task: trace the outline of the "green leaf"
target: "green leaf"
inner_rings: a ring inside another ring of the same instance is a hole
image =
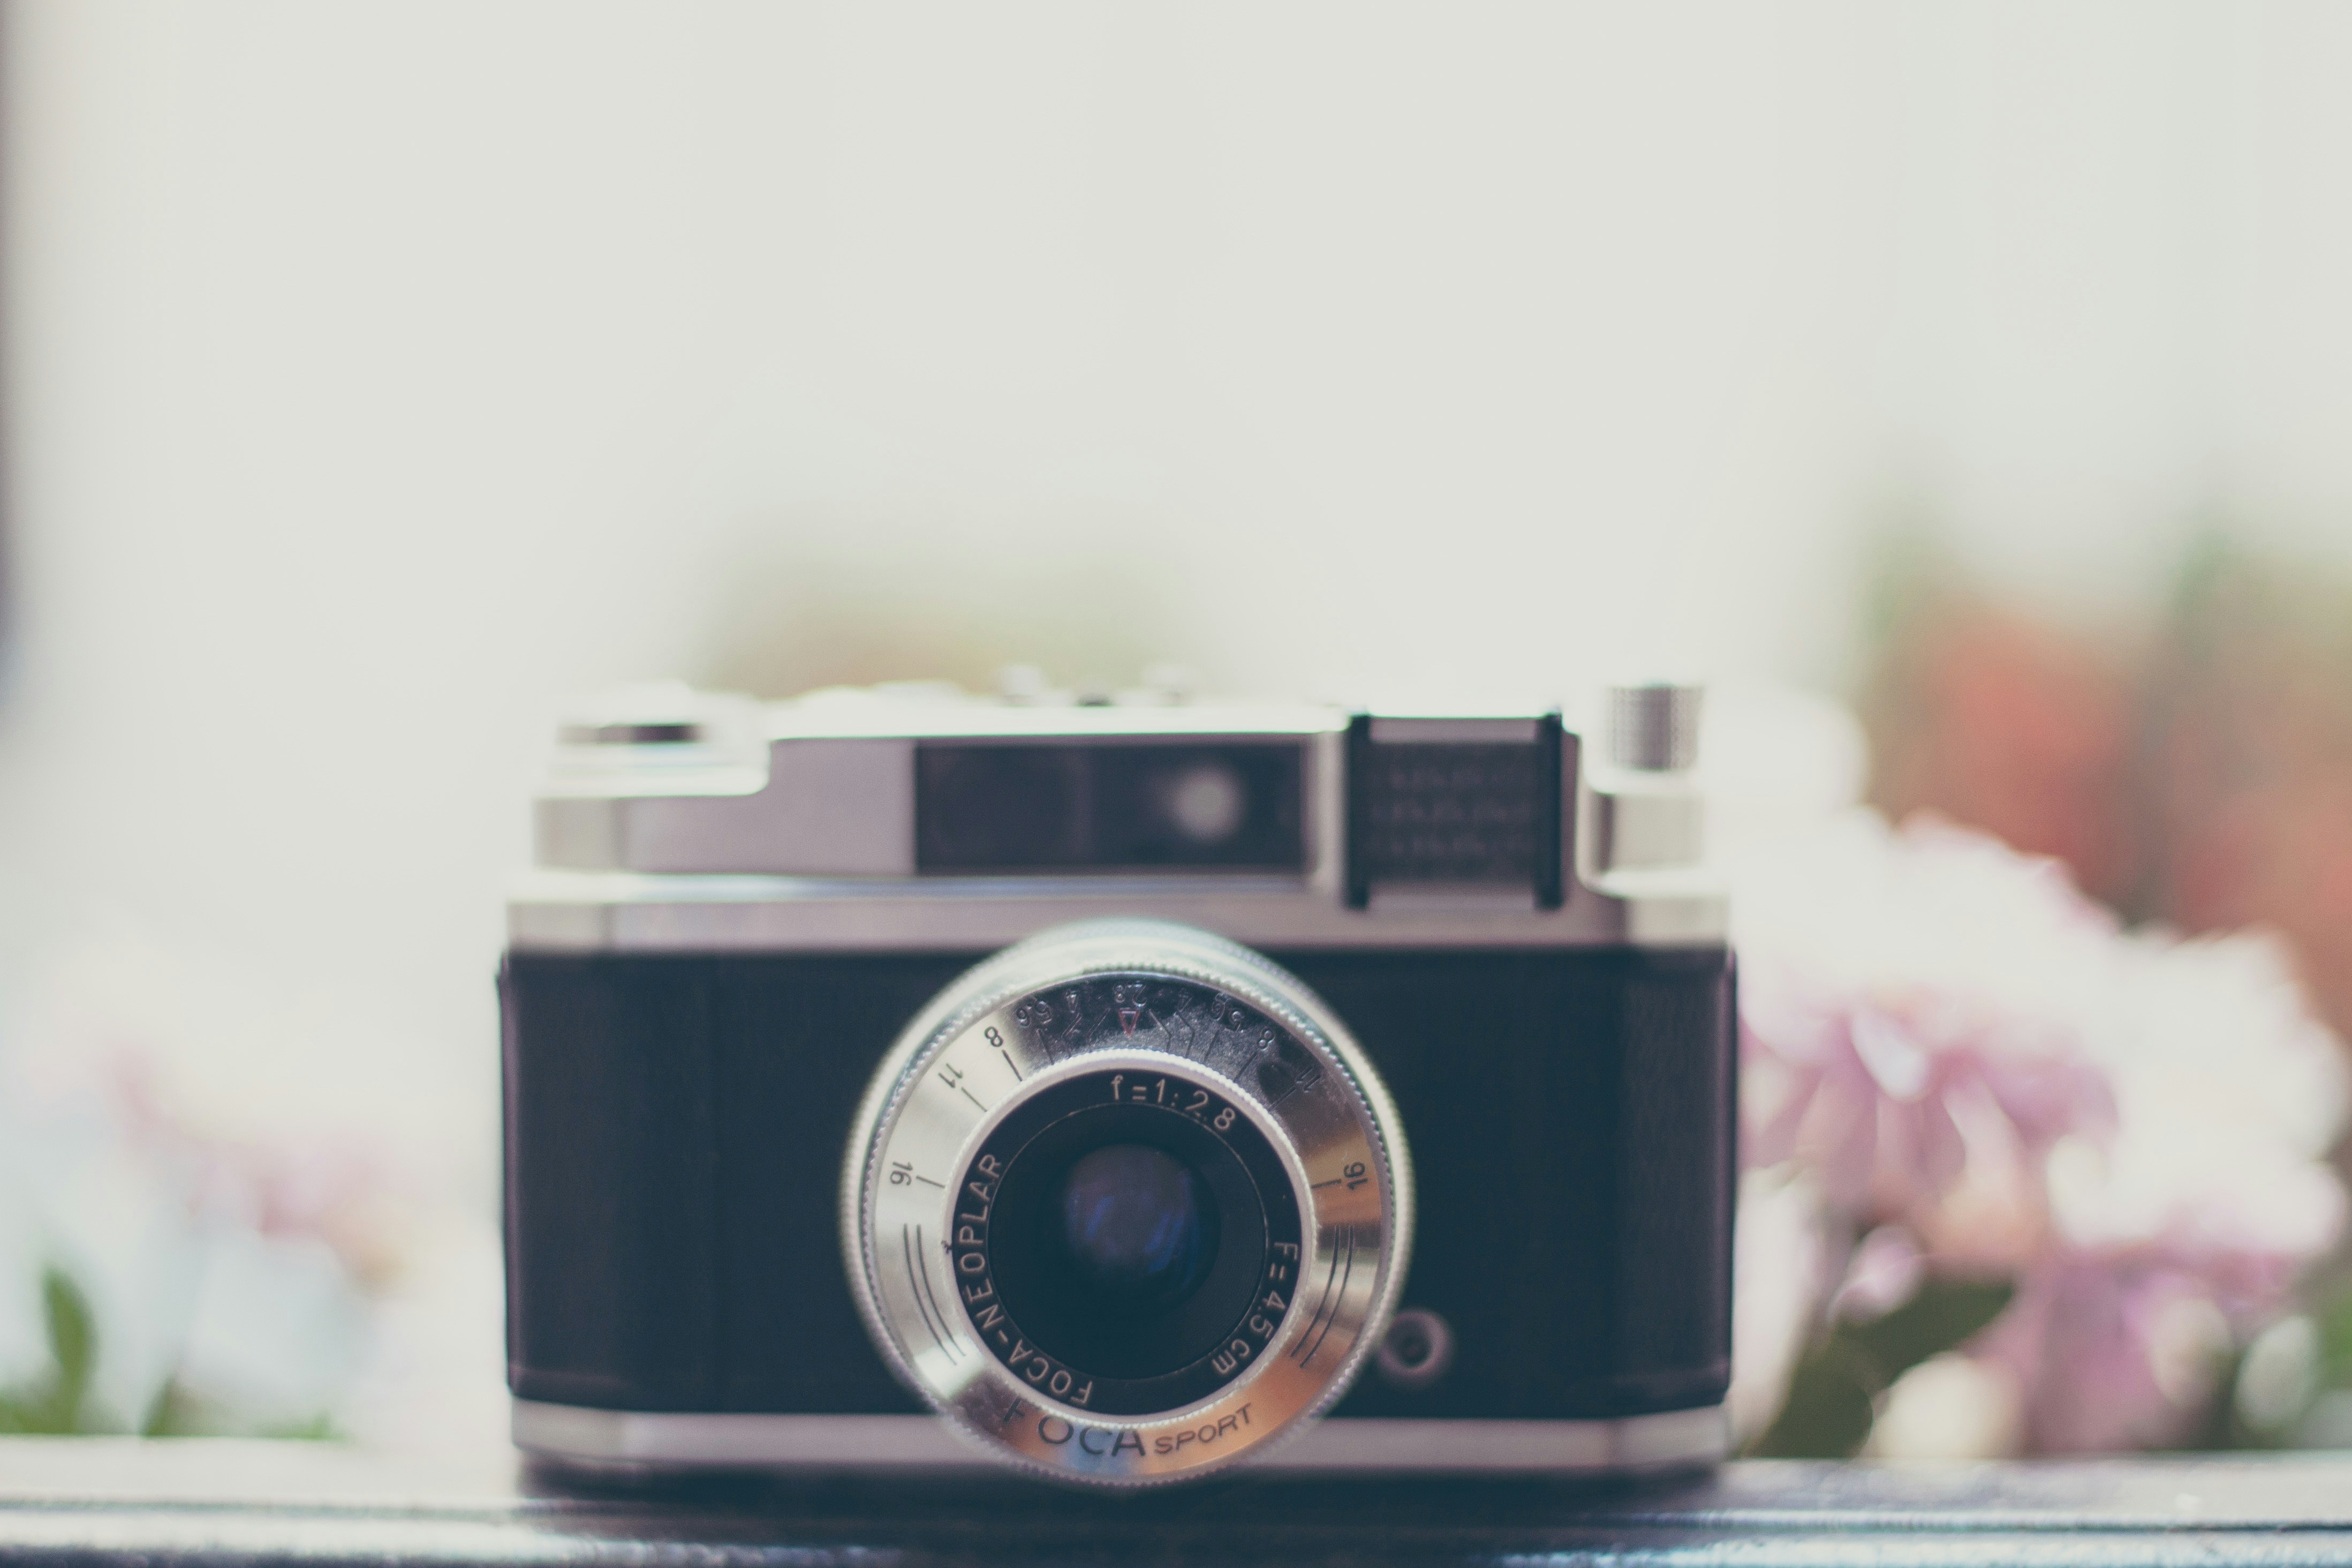
[[[1864,1442],[1875,1415],[1876,1372],[1851,1342],[1834,1334],[1811,1348],[1794,1371],[1786,1402],[1770,1427],[1750,1444],[1748,1452],[1757,1458],[1840,1458],[1851,1457]]]
[[[1879,1399],[1903,1373],[1932,1356],[1962,1344],[1987,1327],[2007,1305],[2014,1291],[2007,1282],[1931,1280],[1906,1304],[1868,1322],[1837,1324],[1808,1351],[1792,1375],[1789,1396],[1774,1425],[1750,1445],[1749,1452],[1759,1457],[1840,1458],[1854,1455],[1867,1439]]]
[[[148,1437],[173,1437],[214,1435],[215,1427],[204,1406],[185,1390],[176,1378],[168,1380],[157,1395],[140,1427],[140,1435]]]
[[[96,1335],[91,1312],[79,1288],[63,1270],[53,1265],[43,1270],[42,1293],[58,1396],[68,1409],[79,1413],[95,1366]]]
[[[2320,1334],[2323,1385],[2338,1388],[2352,1384],[2352,1280],[2338,1281],[2333,1292],[2315,1307],[2315,1316]]]
[[[112,1429],[88,1398],[96,1364],[96,1338],[93,1317],[85,1296],[69,1274],[54,1265],[42,1270],[41,1290],[51,1364],[29,1383],[0,1391],[0,1433],[68,1435]]]
[[[2014,1289],[2009,1282],[1933,1279],[1924,1283],[1911,1301],[1874,1320],[1840,1326],[1877,1369],[1883,1389],[1912,1367],[1932,1356],[1963,1344],[1993,1322],[2011,1301]]]
[[[340,1442],[344,1440],[343,1434],[336,1427],[331,1416],[322,1412],[304,1421],[265,1427],[255,1435],[269,1439],[323,1442]]]

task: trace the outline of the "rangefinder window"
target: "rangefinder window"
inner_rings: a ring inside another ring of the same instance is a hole
[[[1293,872],[1305,868],[1302,749],[1293,742],[1229,741],[1202,744],[923,742],[917,747],[917,865],[923,874],[946,874],[1040,870],[1110,872],[1157,869]]]

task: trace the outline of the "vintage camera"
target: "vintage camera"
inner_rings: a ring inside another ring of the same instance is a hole
[[[542,1459],[586,1467],[899,1469],[998,1463],[1076,1482],[1121,1487],[1195,1477],[1243,1461],[1301,1469],[1441,1473],[1613,1471],[1706,1464],[1725,1448],[1735,1162],[1733,977],[1723,901],[1698,869],[1700,800],[1690,780],[1696,690],[1663,685],[1616,689],[1591,746],[1558,711],[1447,716],[1145,701],[986,700],[932,686],[821,693],[772,706],[665,687],[621,694],[568,724],[537,808],[538,864],[512,900],[502,977],[509,1372],[516,1442]]]

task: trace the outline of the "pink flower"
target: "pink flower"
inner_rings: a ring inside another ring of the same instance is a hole
[[[1815,1319],[1890,1311],[1922,1274],[2011,1280],[2016,1294],[1990,1327],[1916,1379],[1885,1451],[1921,1450],[1943,1402],[1984,1395],[1978,1429],[2039,1452],[2101,1451],[2182,1441],[2208,1408],[2221,1357],[2290,1307],[2296,1281],[2341,1234],[2347,1195],[2327,1160],[2346,1104],[2341,1048],[2313,1016],[2279,943],[2259,933],[2183,943],[2166,932],[2131,933],[2078,893],[2056,863],[2018,855],[1986,836],[1928,820],[1895,831],[1855,812],[1743,867],[1736,899],[1742,954],[1743,1121],[1750,1166],[1805,1172],[1821,1196],[1833,1251],[1865,1237]]]
[[[2176,1445],[2190,1434],[2213,1391],[2216,1372],[2231,1342],[2231,1324],[2212,1274],[2189,1260],[2167,1258],[2157,1252],[2105,1255],[2073,1251],[2046,1258],[2026,1272],[2009,1308],[1969,1349],[1974,1358],[2003,1368],[2023,1395],[2024,1447],[2040,1453],[2098,1453]]]
[[[2022,1260],[2047,1225],[2042,1167],[2059,1138],[2111,1126],[2115,1109],[2105,1076],[2064,1030],[1933,988],[1891,989],[1880,994],[1818,987],[1766,956],[1751,960],[1743,975],[1742,1054],[1747,1159],[1759,1168],[1793,1159],[1817,1173],[1829,1203],[1861,1226],[1898,1219],[1990,1262]]]
[[[126,1050],[117,1054],[103,1080],[108,1099],[130,1143],[150,1159],[177,1173],[190,1218],[231,1221],[269,1238],[316,1239],[330,1248],[358,1283],[379,1288],[398,1270],[409,1226],[402,1214],[411,1197],[401,1191],[386,1154],[373,1144],[341,1134],[282,1134],[273,1140],[243,1139],[205,1130],[175,1110],[158,1086],[155,1062],[146,1054]]]

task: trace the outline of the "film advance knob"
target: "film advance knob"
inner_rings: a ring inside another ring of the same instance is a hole
[[[1703,688],[1696,685],[1658,682],[1614,685],[1610,689],[1610,759],[1619,768],[1653,772],[1683,771],[1694,766],[1697,758],[1697,731]]]

